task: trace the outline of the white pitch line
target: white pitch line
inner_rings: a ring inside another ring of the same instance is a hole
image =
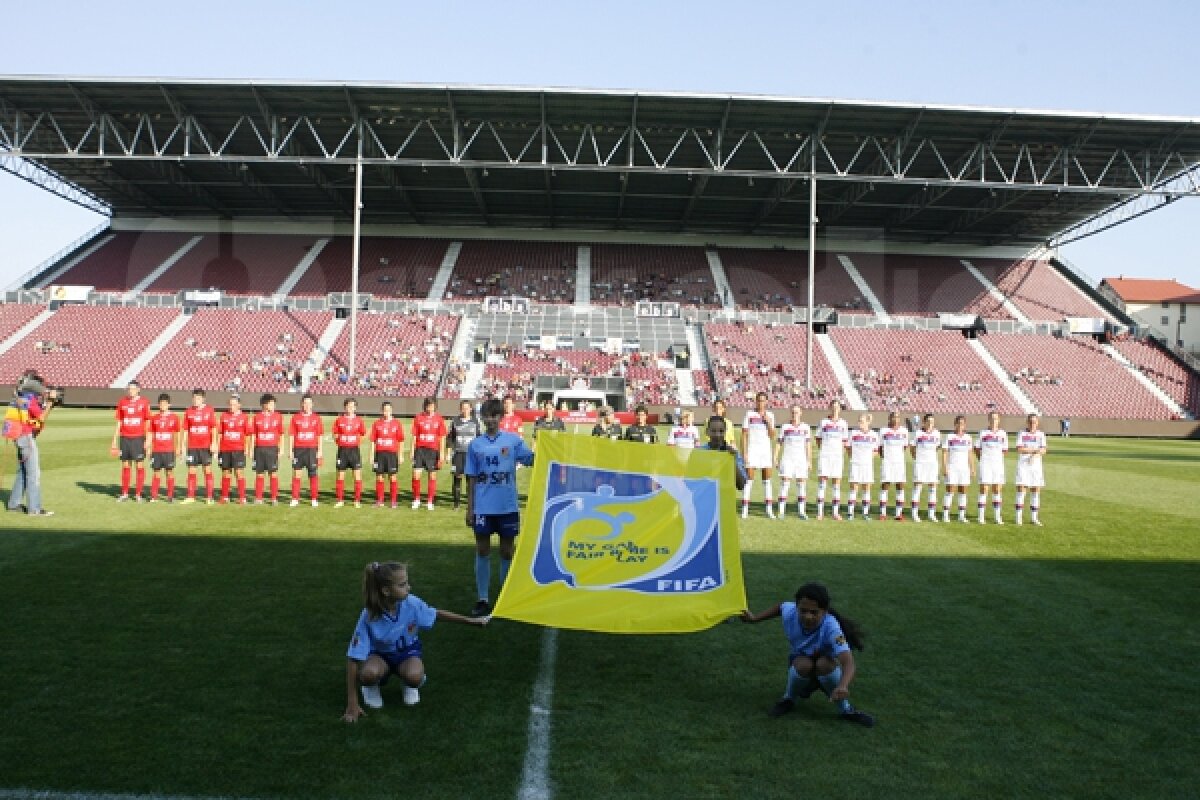
[[[0,789],[0,800],[250,800],[246,798],[233,798],[226,796],[208,796],[204,797],[162,794],[105,793],[93,792],[72,792],[24,788]]]
[[[517,794],[518,800],[550,800],[553,796],[548,773],[550,746],[551,720],[556,652],[557,629],[545,628],[542,639],[539,670],[534,684],[528,731],[528,740],[520,787]]]

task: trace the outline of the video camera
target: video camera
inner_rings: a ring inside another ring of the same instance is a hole
[[[16,389],[17,394],[34,394],[44,403],[60,404],[64,401],[65,393],[63,387],[49,385],[41,374],[33,369],[27,369],[20,377],[17,382]]]

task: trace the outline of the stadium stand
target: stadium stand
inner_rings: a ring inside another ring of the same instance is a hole
[[[678,381],[673,366],[662,366],[671,364],[670,357],[666,352],[638,358],[636,363],[631,363],[623,369],[626,380],[626,393],[632,406],[642,403],[650,405],[677,405],[680,399]]]
[[[893,254],[853,253],[853,262],[861,275],[888,313],[894,316],[935,316],[940,313],[969,313],[989,319],[1012,319],[1012,315],[991,295],[980,281],[964,267],[959,259],[937,256],[921,256]]]
[[[143,370],[139,378],[145,387],[172,389],[198,388],[244,392],[284,392],[299,390],[299,371],[333,316],[331,312],[293,312],[270,310],[249,311],[238,309],[200,308]]]
[[[765,250],[721,248],[719,253],[737,305],[756,310],[788,310],[807,302],[807,253],[799,251]],[[834,253],[818,251],[815,257],[815,303],[819,306],[859,312],[869,312],[869,307],[862,294]],[[797,300],[795,304],[787,302],[788,297]]]
[[[317,240],[315,234],[306,236],[220,233],[207,235],[147,288],[147,293],[171,293],[188,289],[219,288],[228,295],[272,295],[304,257]]]
[[[1119,337],[1110,344],[1146,376],[1181,406],[1191,412],[1194,417],[1200,417],[1200,376],[1185,367],[1158,345],[1150,341]]]
[[[840,352],[858,391],[868,408],[873,411],[899,411],[907,415],[916,412],[983,414],[994,410],[1004,414],[1022,414],[1022,409],[958,331],[895,330],[832,328],[830,336]]]
[[[180,312],[176,309],[110,306],[65,305],[0,357],[0,383],[11,383],[27,368],[35,368],[54,384],[77,387],[107,387],[167,326]]]
[[[713,388],[712,376],[708,370],[692,370],[692,376],[697,405],[702,406],[709,405],[717,398]]]
[[[573,303],[575,296],[577,245],[571,243],[488,240],[468,240],[463,242],[447,291],[447,296],[458,300],[477,299],[490,295],[515,295],[550,303]]]
[[[704,250],[698,247],[621,244],[595,244],[591,249],[592,289],[591,302],[600,305],[631,305],[639,300],[668,301],[700,307],[720,307],[721,303]]]
[[[360,244],[360,264],[359,291],[383,298],[402,298],[425,299],[429,293],[448,246],[448,240],[416,238],[362,237]],[[328,243],[292,290],[292,294],[300,296],[318,296],[333,292],[349,292],[351,288],[351,274],[353,241],[351,237],[339,236]]]
[[[1171,411],[1130,374],[1129,370],[1115,361],[1092,338],[1081,336],[1031,338],[1018,335],[990,334],[980,340],[1045,415],[1139,419],[1170,419]]]
[[[782,408],[797,404],[807,408],[822,408],[834,399],[844,399],[841,386],[820,347],[813,345],[813,390],[803,388],[806,369],[806,327],[790,325],[774,326],[740,323],[712,323],[704,325],[706,344],[716,382],[715,391],[731,407],[751,408],[757,391],[767,391],[771,407]]]
[[[5,340],[31,321],[39,314],[46,310],[45,306],[26,304],[9,303],[0,305],[0,343]]]
[[[499,357],[501,363],[487,363],[479,390],[481,395],[489,393],[496,396],[512,395],[519,405],[528,400],[536,377],[546,375],[563,375],[576,376],[583,379],[617,374],[622,358],[611,354],[589,350],[548,350],[526,349],[518,345],[501,344],[492,348],[493,357]]]
[[[170,232],[125,232],[114,232],[113,238],[52,281],[58,285],[89,285],[100,291],[127,291],[138,284],[192,238],[193,234]]]
[[[1048,262],[1039,260],[1021,260],[967,259],[1026,315],[1033,321],[1060,321],[1066,317],[1081,317],[1111,319],[1110,315],[1085,296]]]
[[[458,316],[442,314],[420,316],[414,313],[369,313],[357,316],[356,375],[349,375],[350,325],[346,325],[340,333],[327,359],[308,389],[315,394],[342,394],[350,396],[433,397],[444,373],[460,320]]]

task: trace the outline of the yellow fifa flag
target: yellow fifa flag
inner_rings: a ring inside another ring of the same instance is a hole
[[[735,503],[734,461],[729,453],[621,441],[571,434],[543,431],[538,434],[537,453],[514,560],[495,607],[494,616],[558,628],[617,633],[678,633],[705,629],[746,608]]]

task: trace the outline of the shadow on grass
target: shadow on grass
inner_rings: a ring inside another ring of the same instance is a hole
[[[855,796],[1128,796],[1130,790],[1177,797],[1199,777],[1178,733],[1178,722],[1195,718],[1194,563],[749,554],[743,559],[753,609],[785,600],[807,579],[826,581],[837,607],[861,621],[869,636],[851,696],[881,720],[871,731],[838,723],[831,707],[815,698],[789,717],[770,721],[764,713],[783,687],[787,646],[777,620],[754,626],[732,621],[689,636],[608,636],[564,631],[559,637],[550,775],[561,797],[793,797],[801,761],[807,790],[833,794],[852,776]],[[55,530],[0,536],[0,652],[9,653],[0,698],[6,716],[0,739],[5,786],[112,792],[305,797],[377,796],[383,786],[421,797],[512,797],[521,773],[530,690],[538,669],[540,630],[498,619],[484,630],[442,622],[423,637],[430,681],[417,708],[401,707],[395,688],[384,690],[387,707],[352,727],[337,720],[344,705],[345,647],[359,609],[361,567],[373,559],[409,560],[414,593],[432,604],[464,612],[475,598],[470,545],[147,535],[91,536]],[[1177,714],[1159,713],[1168,697]]]
[[[120,493],[119,488],[119,484],[113,483],[96,483],[84,481],[76,481],[75,486],[82,491],[90,495],[100,495],[110,497],[115,499]],[[149,487],[149,475],[148,473],[146,486]]]

